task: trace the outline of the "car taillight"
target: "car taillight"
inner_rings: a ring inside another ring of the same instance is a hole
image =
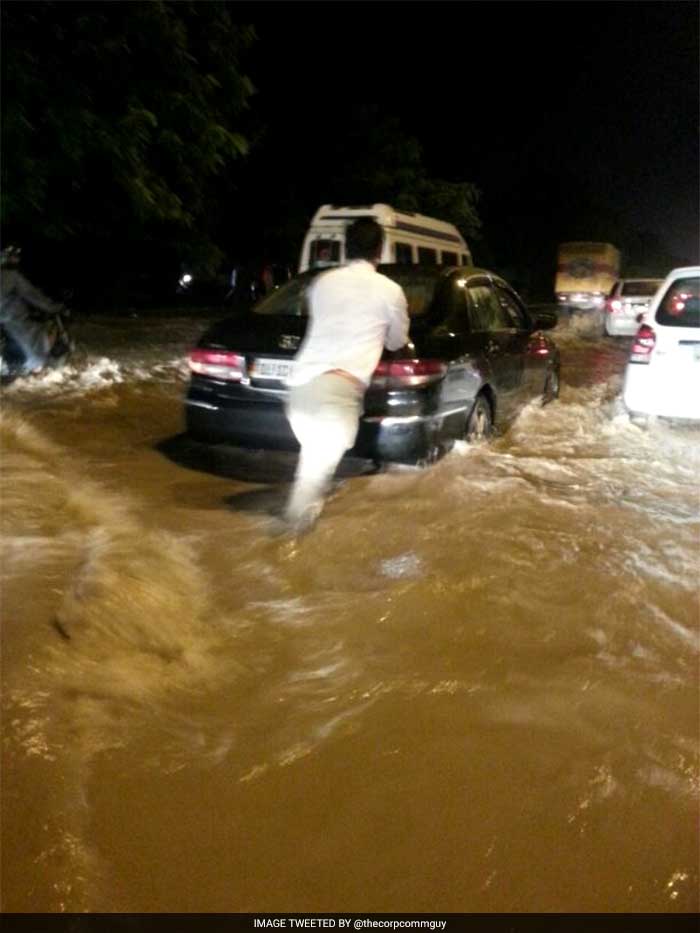
[[[240,381],[244,375],[245,363],[245,358],[241,355],[234,352],[204,349],[195,349],[189,353],[189,365],[191,372],[217,379],[232,381]]]
[[[443,378],[447,371],[447,366],[443,361],[426,359],[401,359],[380,361],[372,376],[372,386],[379,388],[404,387],[411,387],[424,385],[438,381]]]
[[[608,299],[606,304],[607,310],[609,313],[620,312],[622,309],[622,301],[616,298],[614,299]]]
[[[548,356],[550,352],[549,345],[546,338],[541,334],[535,334],[530,340],[526,351],[531,355],[542,357]]]
[[[631,349],[630,358],[630,362],[641,363],[649,363],[656,341],[656,335],[653,329],[646,324],[642,324],[638,330]]]

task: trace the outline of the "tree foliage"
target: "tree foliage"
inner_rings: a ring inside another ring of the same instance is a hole
[[[165,280],[176,281],[182,260],[194,269],[213,271],[220,261],[274,259],[294,264],[310,216],[321,203],[390,203],[403,210],[427,213],[455,223],[469,241],[479,236],[478,191],[469,181],[435,179],[427,168],[423,145],[393,116],[375,105],[328,105],[285,112],[277,104],[275,59],[268,60],[270,94],[249,110],[253,86],[246,74],[257,48],[255,28],[233,22],[234,4],[208,0],[135,0],[119,3],[38,0],[2,4],[2,235],[18,237],[43,270],[50,263],[72,285],[80,279],[84,289],[121,287],[121,296],[131,293],[135,277],[159,269]]]
[[[338,141],[326,175],[329,200],[334,203],[359,203],[386,202],[402,210],[424,213],[454,223],[468,240],[478,237],[481,225],[476,206],[480,193],[474,184],[464,181],[449,181],[433,177],[429,172],[425,159],[424,148],[417,138],[405,131],[398,117],[383,113],[375,106],[356,108],[347,122],[335,135]],[[320,153],[327,153],[328,147],[320,146]]]
[[[213,182],[224,174],[231,162],[248,151],[240,120],[254,89],[242,70],[243,56],[255,38],[254,28],[233,23],[226,4],[188,2],[43,2],[2,4],[3,57],[2,132],[2,227],[52,241],[128,238],[137,242],[187,234],[207,248],[207,218],[214,194]]]

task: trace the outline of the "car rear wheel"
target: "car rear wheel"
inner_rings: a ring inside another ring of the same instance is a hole
[[[488,401],[484,395],[479,395],[476,400],[467,420],[465,435],[465,439],[470,443],[488,439],[492,433],[493,421],[491,407]]]

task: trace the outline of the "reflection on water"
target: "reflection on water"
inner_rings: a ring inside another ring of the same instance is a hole
[[[696,911],[698,907],[698,431],[657,424],[644,431],[629,422],[618,400],[627,343],[563,333],[563,397],[546,409],[530,406],[507,434],[486,447],[459,446],[431,470],[393,469],[373,476],[348,467],[315,532],[295,543],[269,534],[289,463],[222,450],[199,463],[168,456],[163,444],[180,433],[185,349],[202,322],[169,322],[165,340],[152,321],[86,326],[87,359],[72,370],[13,387],[4,397],[2,425],[4,783],[4,911]]]

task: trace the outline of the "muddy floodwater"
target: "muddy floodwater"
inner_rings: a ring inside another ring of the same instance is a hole
[[[316,530],[296,542],[274,535],[294,458],[202,448],[183,442],[182,400],[187,380],[186,351],[207,322],[205,318],[97,318],[77,322],[83,353],[70,368],[2,390],[2,910],[16,912],[266,912],[270,911],[465,912],[698,912],[700,431],[661,423],[642,428],[629,422],[619,398],[629,341],[604,338],[570,326],[553,331],[563,356],[561,399],[546,408],[528,406],[508,433],[486,446],[460,446],[430,470],[394,469],[371,475],[348,463]]]

